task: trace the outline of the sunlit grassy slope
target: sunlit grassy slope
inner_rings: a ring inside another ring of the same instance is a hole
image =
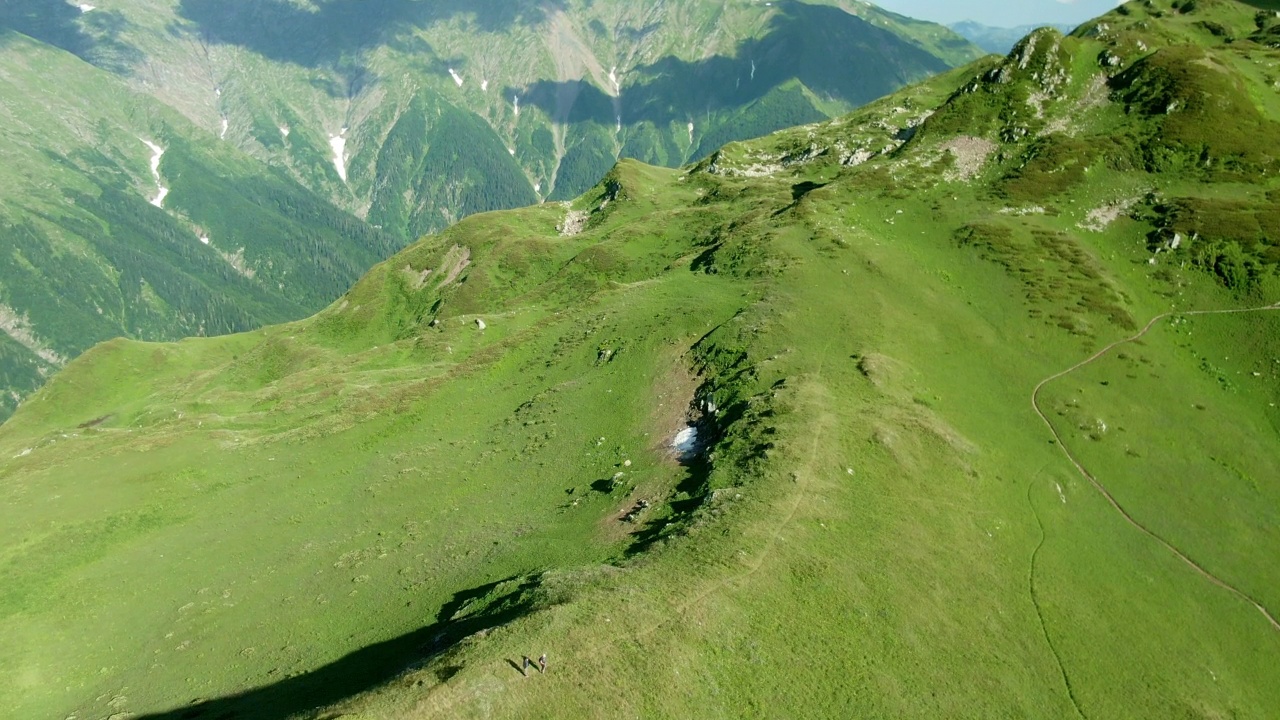
[[[70,365],[0,431],[1,593],[0,713],[23,717],[277,718],[574,717],[1270,717],[1280,705],[1280,631],[1266,617],[1278,610],[1280,333],[1275,244],[1276,143],[1242,141],[1277,133],[1275,18],[1241,2],[1131,4],[1069,37],[1043,30],[1010,55],[943,76],[842,119],[732,146],[678,172],[627,162],[577,202],[472,218],[384,262],[316,318],[251,334],[168,345],[106,343]],[[1167,314],[1146,335],[1045,386],[1038,399],[1052,432],[1031,405],[1037,384]],[[682,465],[669,443],[692,420],[710,444]],[[546,653],[548,673],[523,677],[520,659]],[[1258,309],[1226,316],[1193,311]]]

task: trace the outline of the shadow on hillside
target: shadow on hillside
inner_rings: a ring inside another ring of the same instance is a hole
[[[309,67],[334,67],[372,47],[403,40],[404,31],[421,28],[461,15],[468,15],[476,31],[498,32],[517,25],[536,25],[544,20],[548,9],[563,6],[563,0],[384,0],[314,0],[314,11],[289,0],[181,0],[178,11],[180,17],[193,23],[206,41],[243,47],[273,60]]]
[[[620,115],[624,123],[652,122],[662,128],[671,123],[693,122],[713,111],[737,109],[763,98],[774,89],[794,79],[821,96],[858,106],[887,94],[912,81],[949,69],[943,61],[886,30],[836,8],[785,0],[763,36],[742,42],[732,55],[718,55],[690,62],[670,56],[629,72],[619,99],[585,81],[541,81],[523,88],[506,88],[506,94],[520,94],[523,103],[533,105],[565,123],[593,122],[612,127]]]
[[[439,655],[470,635],[505,624],[530,611],[539,581],[535,578],[513,577],[457,593],[440,610],[434,623],[402,636],[363,648],[321,668],[238,694],[194,703],[184,707],[142,716],[135,720],[281,720],[299,713],[333,704],[389,681],[413,666]],[[437,673],[442,681],[456,673],[459,668],[448,667]]]
[[[142,58],[142,53],[118,40],[128,21],[117,11],[98,9],[83,14],[77,6],[64,2],[50,2],[46,0],[3,0],[0,4],[0,30],[12,30],[71,53],[86,61],[112,71],[125,71]],[[0,46],[5,43],[5,35],[0,31]]]
[[[672,512],[667,516],[646,521],[635,532],[631,533],[631,542],[623,553],[627,557],[633,557],[641,554],[650,549],[659,541],[665,539],[683,527],[710,495],[708,488],[712,465],[705,453],[699,453],[694,457],[681,460],[680,463],[686,470],[684,477],[674,490],[677,496],[687,496],[682,500],[674,500],[669,503]]]

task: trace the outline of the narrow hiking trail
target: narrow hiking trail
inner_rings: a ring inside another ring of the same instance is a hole
[[[1035,585],[1035,569],[1039,554],[1047,539],[1043,524],[1032,500],[1032,489],[1035,484],[1027,484],[1027,503],[1036,521],[1039,534],[1039,540],[1031,555],[1028,577],[1028,587],[1030,596],[1039,624],[1042,636],[1056,663],[1069,698],[1078,716],[1087,719],[1078,699],[1061,655],[1048,630]]]
[[[1280,302],[1268,306],[1240,309],[1212,310],[1172,311],[1155,316],[1138,334],[1111,343],[1090,357],[1069,368],[1042,380],[1032,392],[1031,401],[1034,411],[1050,431],[1058,447],[1079,473],[1097,490],[1128,524],[1157,542],[1207,580],[1250,604],[1261,613],[1274,630],[1280,631],[1280,624],[1267,608],[1248,594],[1225,581],[1203,567],[1162,537],[1138,522],[1072,452],[1058,431],[1040,405],[1040,394],[1047,385],[1071,374],[1101,359],[1116,348],[1142,339],[1161,321],[1172,316],[1202,316],[1240,314],[1273,311],[1280,311]]]

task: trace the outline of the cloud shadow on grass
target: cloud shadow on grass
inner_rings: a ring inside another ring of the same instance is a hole
[[[181,0],[178,12],[206,41],[242,47],[274,60],[312,68],[336,66],[369,49],[385,43],[395,44],[411,31],[462,15],[467,15],[477,32],[500,32],[517,25],[536,25],[544,20],[549,9],[563,7],[564,0],[537,2],[533,0],[330,0],[313,0],[311,9],[288,0]]]
[[[61,49],[107,70],[124,73],[143,59],[141,52],[117,39],[129,24],[123,15],[115,11],[98,9],[83,14],[76,6],[55,0],[1,0],[0,5],[0,48],[11,38],[4,30],[15,31],[41,42]]]

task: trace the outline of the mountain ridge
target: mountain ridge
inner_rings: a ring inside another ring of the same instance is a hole
[[[973,21],[964,21],[948,25],[951,29],[988,52],[1006,54],[1023,38],[1040,27],[1052,27],[1064,33],[1070,33],[1076,26],[1072,24],[1060,24],[1023,25],[1015,27],[999,27],[987,25]]]
[[[733,139],[830,116],[939,69],[975,53],[960,39],[939,27],[853,5],[867,20],[832,5],[684,2],[648,9],[618,4],[437,4],[402,0],[374,8],[344,0],[310,3],[173,0],[75,5],[13,0],[0,9],[7,95],[14,97],[0,143],[14,157],[0,202],[12,234],[34,244],[6,267],[0,299],[10,317],[0,353],[0,417],[4,417],[55,368],[40,352],[67,358],[115,334],[155,340],[239,331],[304,316],[324,306],[373,263],[429,231],[439,230],[472,213],[571,198],[592,186],[623,153],[673,166]],[[795,80],[781,64],[811,32],[830,32],[839,60],[886,54],[874,72],[850,72],[813,55]],[[67,97],[52,97],[37,64],[62,76]],[[62,267],[62,246],[93,260],[86,266]],[[55,278],[68,273],[95,291],[92,298]],[[133,238],[107,252],[101,248],[116,231]],[[133,247],[169,248],[145,262]],[[123,309],[108,318],[103,292]],[[127,205],[146,222],[139,224],[117,212]],[[58,197],[57,184],[90,194]],[[160,208],[170,219],[157,218],[138,199]],[[730,57],[739,50],[761,55],[754,60]]]

